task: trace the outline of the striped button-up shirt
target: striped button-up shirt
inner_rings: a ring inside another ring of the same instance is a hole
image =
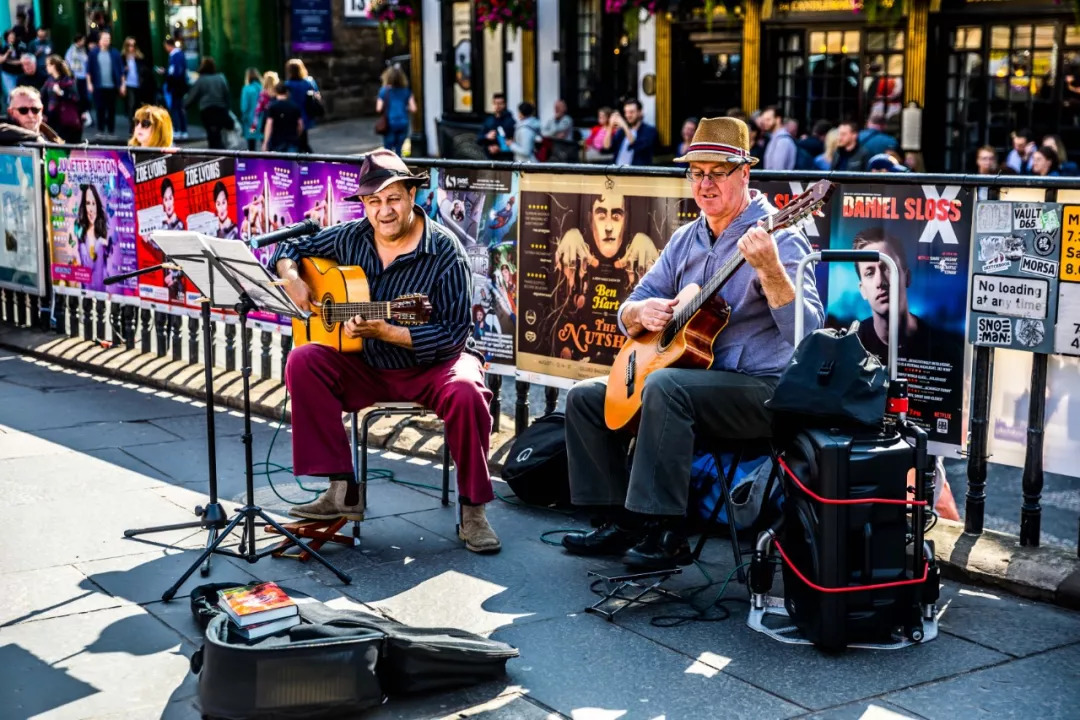
[[[367,277],[372,301],[388,302],[404,294],[421,293],[431,300],[432,312],[429,323],[409,327],[413,347],[409,349],[375,339],[365,339],[363,353],[367,365],[381,369],[396,369],[441,363],[457,358],[465,347],[470,334],[470,302],[472,295],[472,276],[464,249],[452,231],[428,218],[417,206],[414,215],[424,223],[423,236],[415,249],[398,257],[385,269],[375,247],[374,231],[368,219],[344,223],[324,230],[310,237],[279,244],[270,262],[273,269],[282,257],[298,261],[304,257],[325,257],[343,265],[360,266]]]

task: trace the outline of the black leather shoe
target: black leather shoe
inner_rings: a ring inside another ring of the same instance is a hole
[[[593,531],[568,533],[562,537],[562,544],[567,551],[573,554],[590,556],[607,555],[621,555],[642,540],[643,532],[626,530],[610,522]]]
[[[627,551],[623,558],[623,563],[632,570],[645,571],[670,569],[691,564],[693,560],[686,535],[680,531],[662,528],[653,528],[641,542]]]

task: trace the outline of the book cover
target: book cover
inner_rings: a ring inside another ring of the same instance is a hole
[[[296,614],[297,610],[295,602],[274,582],[266,582],[255,585],[243,586],[220,591],[219,596],[219,605],[242,627]]]

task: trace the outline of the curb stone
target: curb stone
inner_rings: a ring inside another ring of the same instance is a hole
[[[979,536],[964,533],[962,523],[939,519],[926,538],[932,540],[945,578],[998,587],[1021,596],[1080,610],[1080,559],[1073,552],[1050,546],[1036,548],[1020,547],[1016,536],[987,529]],[[167,391],[195,399],[204,397],[204,372],[201,366],[122,349],[106,349],[98,343],[76,338],[60,337],[33,329],[0,327],[0,347],[53,363]],[[433,418],[381,418],[369,428],[369,446],[441,462],[443,447],[442,423]],[[286,423],[292,420],[285,403],[285,388],[279,380],[263,379],[252,382],[252,414],[277,423],[284,416]],[[215,368],[214,379],[219,405],[243,411],[241,373]],[[501,416],[501,431],[492,433],[489,465],[493,474],[499,475],[514,438],[512,417]]]

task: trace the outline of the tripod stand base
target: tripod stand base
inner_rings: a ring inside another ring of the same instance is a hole
[[[168,525],[124,530],[124,537],[131,538],[144,534],[200,528],[208,530],[206,545],[207,549],[215,544],[218,531],[225,527],[227,522],[227,515],[221,503],[214,502],[204,507],[198,505],[195,509],[195,514],[201,516],[201,520]],[[203,578],[210,573],[210,559],[208,555],[200,569],[200,574]]]
[[[262,558],[281,551],[292,545],[296,545],[331,571],[345,584],[351,584],[351,576],[341,571],[318,553],[317,549],[305,543],[292,532],[267,514],[258,506],[249,505],[240,509],[218,537],[204,550],[200,556],[171,587],[162,594],[162,600],[167,601],[172,599],[183,584],[199,565],[206,564],[213,553],[245,560],[253,564]],[[286,539],[278,545],[255,552],[255,530],[257,518],[263,521],[268,528],[273,528]],[[225,549],[218,547],[242,522],[244,526],[240,546],[240,552],[230,549]],[[247,552],[242,552],[245,542],[248,546]]]

